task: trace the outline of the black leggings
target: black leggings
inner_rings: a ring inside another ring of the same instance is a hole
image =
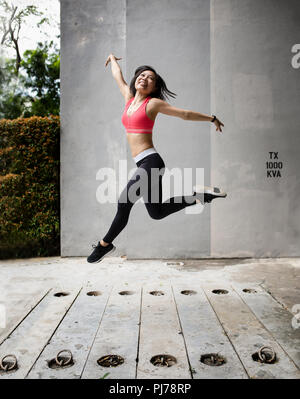
[[[146,208],[151,218],[156,219],[161,219],[186,207],[196,204],[196,198],[194,195],[188,196],[179,196],[173,197],[162,203],[162,176],[165,170],[165,165],[163,160],[158,153],[152,153],[136,163],[138,168],[122,192],[118,201],[118,205],[117,212],[109,230],[103,239],[104,242],[111,243],[120,233],[124,229],[128,222],[130,212],[134,204],[139,198],[143,197]]]

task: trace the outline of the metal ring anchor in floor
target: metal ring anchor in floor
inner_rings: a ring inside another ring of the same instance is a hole
[[[56,364],[61,367],[63,367],[67,365],[72,362],[73,358],[72,354],[70,350],[65,349],[58,352],[58,353],[55,359]],[[69,354],[69,359],[68,357],[66,361],[62,360],[64,359],[58,360],[60,354],[65,353],[65,352]]]
[[[275,360],[276,354],[273,348],[269,346],[262,346],[258,351],[258,355],[260,360],[265,363],[271,363]],[[271,357],[269,358],[268,359],[266,354],[267,352],[269,356],[271,353]]]
[[[7,372],[8,371],[10,371],[16,368],[17,366],[17,360],[16,356],[12,354],[9,354],[5,356],[0,360],[0,369]],[[12,364],[10,366],[8,362],[5,366],[3,363],[6,358],[12,358],[13,360]]]

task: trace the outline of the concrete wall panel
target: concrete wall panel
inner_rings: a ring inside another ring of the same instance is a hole
[[[127,77],[129,83],[138,65],[152,65],[165,81],[169,89],[177,94],[177,98],[168,100],[174,106],[210,114],[210,58],[209,1],[187,0],[183,2],[179,0],[152,2],[145,0],[128,0],[126,20],[126,45]],[[205,208],[200,214],[187,214],[188,207],[161,220],[154,220],[150,218],[143,203],[139,201],[132,209],[127,231],[127,257],[132,258],[178,258],[210,256],[210,207]],[[204,168],[206,181],[209,184],[210,172],[210,137],[209,124],[186,121],[165,115],[159,114],[156,120],[153,135],[154,146],[163,158],[167,169],[178,168],[192,168],[194,175],[196,168]],[[192,194],[192,187],[184,191],[173,192],[174,187],[171,183],[171,192],[175,195]],[[128,151],[128,163],[132,162],[130,151]],[[166,173],[162,184],[167,187]],[[168,200],[167,189],[162,200]]]
[[[300,252],[299,240],[300,232],[300,205],[296,198],[300,194],[299,179],[300,120],[299,115],[300,93],[300,72],[291,65],[293,43],[299,42],[300,27],[299,23],[300,3],[295,0],[284,1],[278,0],[211,0],[211,81],[212,109],[224,119],[225,128],[222,140],[212,133],[212,180],[228,190],[227,200],[212,205],[212,256],[253,256],[258,257],[299,256]],[[267,177],[266,161],[270,161],[269,152],[278,152],[278,160],[284,164],[281,173],[282,177]]]

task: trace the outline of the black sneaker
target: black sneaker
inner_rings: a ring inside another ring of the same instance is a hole
[[[100,262],[103,258],[109,254],[114,252],[116,248],[112,243],[106,246],[105,247],[100,244],[100,240],[97,245],[92,245],[92,246],[94,249],[92,253],[88,256],[87,261],[87,262],[92,263],[96,263]]]
[[[225,198],[227,195],[227,193],[223,192],[217,187],[213,187],[197,185],[193,187],[194,192],[193,196],[195,194],[198,199],[197,194],[199,194],[199,198],[202,203],[204,197],[204,203],[210,203],[213,199],[218,198]]]

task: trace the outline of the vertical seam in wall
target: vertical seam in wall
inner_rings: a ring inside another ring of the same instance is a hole
[[[125,8],[124,13],[124,21],[125,29],[124,42],[125,61],[124,65],[125,71],[125,79],[127,83],[127,10],[128,0],[124,0],[124,4]],[[125,231],[125,238],[124,236],[125,242],[125,254],[127,258],[128,252],[127,254],[128,242],[128,228],[126,228]],[[126,158],[127,164],[128,166],[128,152],[129,150],[125,139],[126,150],[125,155],[126,153]],[[128,167],[127,170],[128,172]]]
[[[64,256],[64,251],[63,242],[62,235],[63,237],[62,230],[63,226],[62,219],[63,197],[63,184],[62,179],[63,181],[62,160],[63,153],[62,146],[62,129],[63,111],[62,113],[63,108],[62,103],[63,105],[63,86],[62,82],[63,60],[62,53],[63,55],[62,46],[64,36],[63,35],[64,29],[60,28],[60,85],[60,135],[59,142],[60,152],[59,156],[60,158],[59,165],[60,163],[59,172],[60,175],[59,180],[60,187],[59,190],[60,201],[59,222],[60,246],[60,256]],[[62,27],[62,4],[60,1],[60,27]]]
[[[125,79],[127,82],[127,0],[124,0],[124,4],[125,8],[124,13],[124,27],[125,25],[124,32],[125,30],[124,38],[124,42],[125,60],[124,66],[125,70]]]
[[[209,0],[210,4],[209,9],[209,74],[210,74],[209,78],[209,82],[210,104],[210,114],[212,114],[213,97],[212,88],[212,14],[213,16],[212,10],[213,4],[212,4],[214,0]],[[211,186],[212,184],[212,141],[211,137],[212,127],[210,122],[209,146],[210,156],[209,162],[210,184]],[[209,254],[210,258],[212,255],[212,209],[210,206],[209,221],[209,232],[210,236],[209,245]]]

